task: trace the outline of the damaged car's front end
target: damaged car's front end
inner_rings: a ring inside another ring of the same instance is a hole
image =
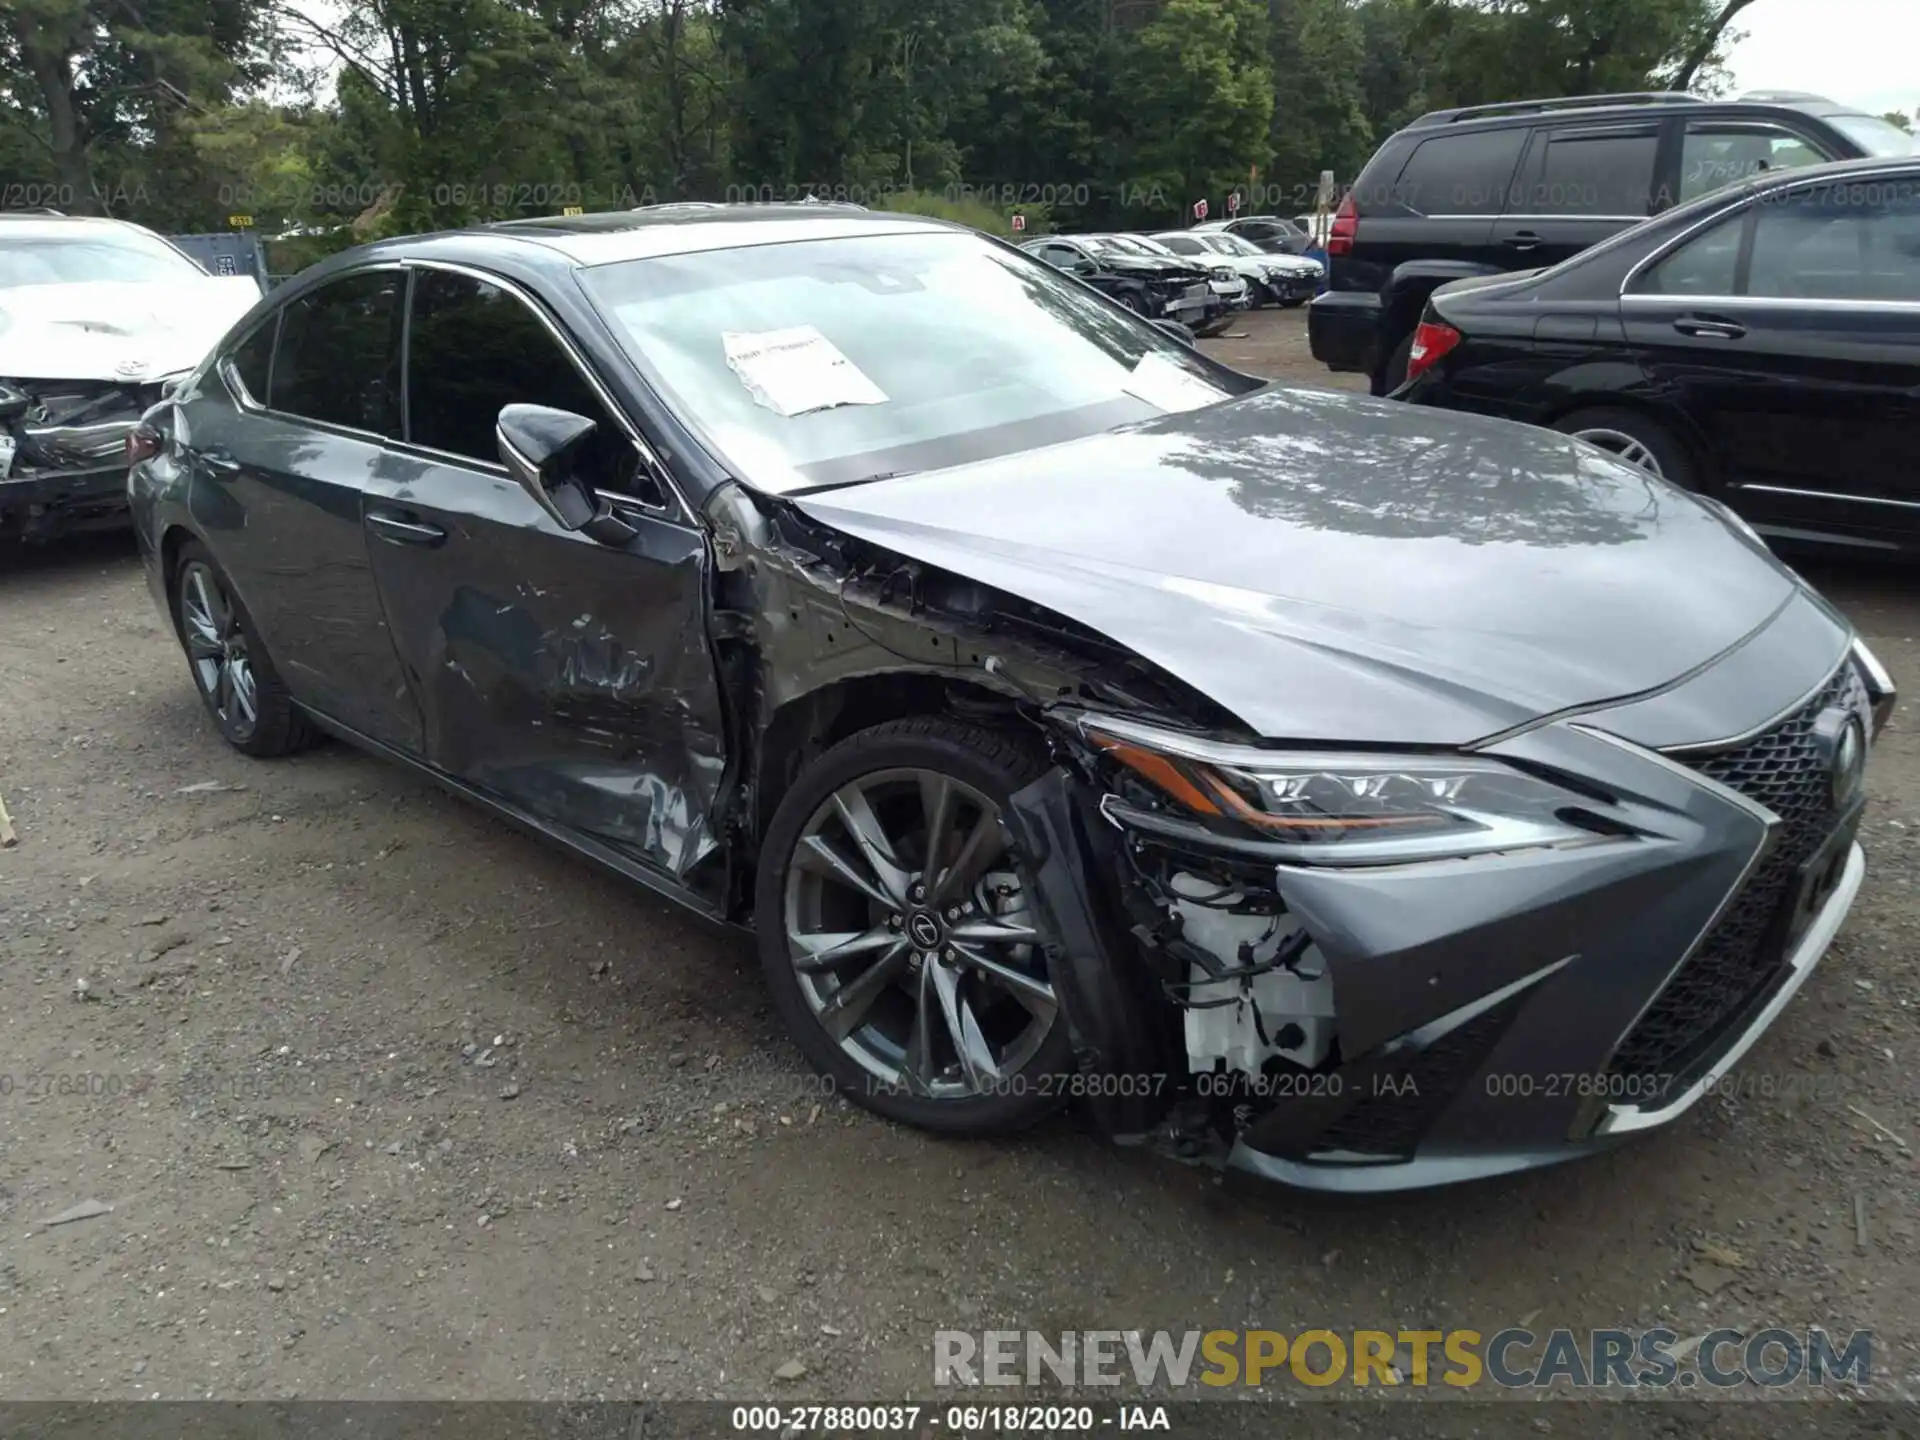
[[[207,348],[262,292],[250,277],[212,277],[158,236],[123,221],[15,214],[0,218],[0,538],[49,539],[57,535],[126,525],[127,438],[143,416],[197,363]]]

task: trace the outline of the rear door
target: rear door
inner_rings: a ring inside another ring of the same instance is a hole
[[[1660,130],[1653,120],[1615,123],[1543,125],[1535,129],[1506,211],[1492,226],[1491,245],[1503,270],[1553,266],[1649,215],[1654,192]]]
[[[420,743],[419,721],[384,622],[361,525],[362,495],[375,478],[386,443],[400,434],[400,335],[406,274],[398,267],[375,267],[341,275],[274,312],[222,360],[219,371],[233,404],[216,397],[189,405],[184,416],[195,472],[193,514],[239,594],[295,699],[387,745],[414,752]]]
[[[1671,254],[1631,283],[1621,309],[1630,340],[1642,349],[1657,384],[1677,395],[1715,445],[1734,501],[1746,514],[1779,527],[1836,528],[1907,544],[1920,532],[1920,475],[1913,463],[1914,436],[1920,435],[1920,197],[1913,180],[1864,179],[1851,183],[1819,182],[1767,194]]]
[[[706,631],[708,557],[704,536],[580,354],[531,296],[498,277],[422,264],[416,269],[407,329],[407,439],[389,452],[365,498],[364,517],[373,565],[407,678],[424,720],[426,758],[438,769],[547,822],[582,832],[678,878],[713,846],[707,821],[726,758],[719,691]],[[616,546],[562,528],[511,479],[498,458],[494,427],[501,407],[529,402],[585,415],[597,424],[578,467],[636,535]]]

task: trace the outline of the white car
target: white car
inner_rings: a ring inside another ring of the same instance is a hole
[[[1289,308],[1298,307],[1318,293],[1324,272],[1319,262],[1299,256],[1266,252],[1235,234],[1214,230],[1163,231],[1151,238],[1175,253],[1215,264],[1228,264],[1254,288],[1254,305],[1270,302]]]
[[[0,535],[45,538],[58,532],[126,523],[125,438],[145,410],[162,398],[164,384],[190,371],[234,322],[262,297],[261,284],[251,276],[213,276],[156,233],[128,222],[44,213],[0,213]]]

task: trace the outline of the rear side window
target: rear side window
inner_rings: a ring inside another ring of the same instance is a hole
[[[245,398],[255,404],[265,404],[268,393],[269,368],[276,336],[279,316],[272,315],[230,354],[229,363],[233,375],[240,383],[245,393]]]
[[[1681,203],[1765,171],[1797,168],[1829,160],[1806,139],[1775,126],[1696,121],[1689,123],[1682,144],[1678,199]]]
[[[1547,130],[1536,138],[1527,163],[1525,180],[1509,213],[1582,217],[1642,217],[1648,213],[1653,185],[1658,138],[1654,128],[1600,130]]]
[[[1743,211],[1719,223],[1678,248],[1644,275],[1635,288],[1638,293],[1678,296],[1727,297],[1736,294],[1739,257],[1746,219]]]
[[[1434,137],[1421,142],[1409,158],[1392,190],[1392,201],[1425,215],[1496,215],[1502,211],[1527,132],[1521,127]],[[1367,199],[1363,195],[1358,202],[1364,207]]]
[[[395,438],[400,435],[400,386],[399,333],[405,287],[405,273],[392,270],[360,273],[338,279],[288,305],[282,313],[273,364],[270,405],[277,411]]]
[[[413,443],[458,456],[499,464],[495,427],[500,409],[509,404],[529,402],[592,418],[597,427],[579,452],[577,470],[594,488],[655,498],[652,485],[638,482],[638,454],[562,346],[516,294],[468,275],[422,270],[416,279],[409,347],[409,438]]]
[[[1758,207],[1747,293],[1758,298],[1920,302],[1920,185],[1911,179],[1816,186]]]

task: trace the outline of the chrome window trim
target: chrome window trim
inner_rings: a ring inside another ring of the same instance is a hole
[[[1760,484],[1747,484],[1737,487],[1743,492],[1765,493],[1828,501],[1841,501],[1906,509],[1920,510],[1920,502],[1829,491],[1813,491],[1791,487],[1784,487]]]
[[[571,339],[557,325],[536,298],[517,283],[497,273],[463,263],[419,257],[401,262],[408,269],[428,269],[461,275],[494,286],[508,293],[528,309],[557,343],[635,449],[642,462],[652,469],[673,503],[662,506],[625,492],[595,488],[597,496],[630,504],[655,517],[695,523],[691,507],[652,446],[644,438]],[[399,442],[412,450],[506,475],[506,467],[498,462],[454,454],[408,441]],[[411,326],[410,299],[407,324]]]
[[[1673,294],[1654,292],[1639,292],[1620,296],[1621,303],[1700,305],[1735,308],[1784,307],[1839,312],[1875,311],[1920,312],[1920,300],[1868,300],[1794,297]]]
[[[1531,222],[1535,221],[1574,222],[1604,221],[1626,223],[1640,223],[1651,217],[1645,213],[1634,215],[1602,214],[1553,214],[1503,210],[1476,214],[1425,214],[1424,218],[1431,220],[1492,220],[1498,222]]]

